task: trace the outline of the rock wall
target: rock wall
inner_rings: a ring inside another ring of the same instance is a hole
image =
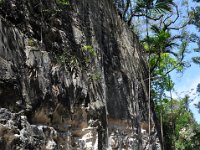
[[[160,144],[153,117],[153,110],[151,113],[151,136],[149,137],[148,115],[147,70],[142,47],[140,45],[136,36],[119,17],[116,12],[111,0],[72,0],[67,3],[62,2],[58,0],[3,0],[0,5],[0,99],[0,145],[1,149],[12,150],[24,149],[59,150],[76,150],[80,149],[93,150],[97,149],[102,150],[108,149],[119,150],[123,149],[126,150],[160,149]]]

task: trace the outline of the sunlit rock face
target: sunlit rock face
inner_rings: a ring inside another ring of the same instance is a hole
[[[53,0],[5,0],[0,6],[0,107],[0,148],[8,150],[36,149],[47,150],[128,150],[160,149],[160,144],[158,136],[158,129],[155,123],[155,117],[151,108],[151,123],[149,132],[148,103],[147,69],[142,47],[139,44],[137,37],[121,20],[117,14],[111,0],[71,0],[69,4],[63,4]]]

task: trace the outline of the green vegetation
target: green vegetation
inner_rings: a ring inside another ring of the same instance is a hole
[[[192,114],[189,109],[189,102],[190,100],[188,96],[185,96],[185,98],[181,99],[172,100],[165,98],[156,105],[156,112],[161,115],[162,115],[163,119],[163,128],[165,144],[165,149],[169,149],[188,150],[198,150],[198,149],[200,145],[199,139],[196,137],[199,137],[200,131],[198,131],[199,127],[200,127],[195,121]]]
[[[90,53],[88,54],[92,56],[92,57],[96,56],[96,53],[94,49],[91,45],[86,45],[82,47],[82,52],[85,53]]]
[[[101,79],[101,75],[100,74],[95,67],[95,70],[93,64],[94,63],[94,59],[96,56],[97,55],[95,50],[94,49],[91,45],[85,45],[81,47],[81,52],[82,58],[80,58],[77,56],[72,54],[66,50],[63,51],[63,52],[56,55],[56,59],[58,63],[62,65],[66,65],[73,70],[75,69],[77,72],[78,70],[76,69],[80,68],[83,70],[85,70],[90,69],[90,73],[91,72],[89,76],[90,80],[97,81],[99,81]],[[32,44],[32,42],[30,39],[30,44]]]
[[[73,55],[69,54],[66,50],[64,52],[59,55],[57,54],[56,58],[58,63],[62,65],[66,65],[70,68],[77,68],[79,66],[79,62],[77,57]]]
[[[199,22],[200,18],[200,7],[197,6],[192,12],[187,12],[188,16],[184,18],[181,14],[177,4],[172,0],[165,0],[161,1],[155,0],[114,0],[114,2],[122,19],[135,31],[139,31],[135,22],[140,21],[145,31],[140,31],[140,35],[139,35],[141,43],[144,47],[147,56],[150,74],[149,75],[151,86],[151,101],[153,101],[155,105],[156,117],[160,122],[161,138],[164,145],[163,149],[168,150],[198,150],[200,146],[200,125],[195,122],[193,115],[188,107],[191,101],[189,96],[186,95],[184,98],[180,98],[174,99],[172,96],[172,92],[174,84],[169,73],[173,71],[181,72],[190,65],[184,59],[187,52],[187,47],[190,42],[196,42],[199,46],[195,51],[200,53],[200,38],[197,34],[188,35],[186,28],[189,23],[195,25],[200,31],[200,26]],[[97,81],[101,80],[101,75],[97,69],[92,68],[92,64],[96,61],[93,59],[97,56],[95,49],[90,45],[85,45],[81,47],[81,55],[83,59],[79,60],[77,56],[65,52],[58,56],[58,60],[61,64],[65,64],[73,68],[81,67],[83,69],[91,69],[90,75],[88,76],[91,81]],[[60,5],[64,6],[69,5],[69,1],[65,0],[57,0],[56,2]],[[194,63],[200,64],[200,57],[198,56],[193,58]],[[185,0],[183,3],[186,9],[188,2]],[[196,106],[200,111],[200,103],[196,104]],[[200,2],[199,0],[195,0],[196,2]],[[56,13],[54,10],[52,13]],[[51,10],[49,10],[50,14]]]
[[[97,70],[97,68],[95,71],[90,74],[90,77],[89,75],[90,80],[95,81],[100,81],[101,79],[101,75]]]
[[[199,54],[200,50],[200,34],[199,36],[200,28],[200,0],[194,0],[194,3],[195,1],[198,5],[197,4],[195,8],[192,9],[194,10],[190,12],[192,15],[192,19],[190,23],[194,25],[195,25],[196,29],[197,27],[198,33],[193,33],[190,37],[192,42],[196,43],[197,44],[197,48],[194,49],[194,50],[196,53],[198,55],[192,58],[193,62],[199,65],[200,65],[200,58]],[[197,86],[197,92],[200,97],[200,82]],[[198,108],[200,114],[200,102],[198,102],[198,103],[194,105]],[[200,134],[199,132],[198,137],[200,140]]]
[[[28,44],[27,42],[28,46],[35,47],[33,46],[37,46],[36,40],[35,42],[33,38],[28,38]]]
[[[66,5],[64,6],[70,5],[69,0],[56,0],[56,2],[60,5]]]
[[[188,12],[188,5],[189,1],[185,0],[181,2],[182,7],[186,8],[182,13],[178,6],[174,0],[165,0],[161,1],[157,0],[113,0],[121,17],[134,31],[140,31],[139,38],[144,47],[147,57],[149,68],[149,75],[151,90],[150,99],[155,103],[156,117],[160,120],[161,134],[161,139],[164,144],[163,149],[166,150],[198,150],[200,146],[200,125],[195,122],[193,115],[189,109],[189,105],[191,101],[189,96],[186,95],[184,98],[180,98],[174,99],[172,96],[172,92],[174,84],[169,73],[173,71],[181,72],[189,66],[190,64],[184,60],[185,56],[188,51],[188,44],[191,42],[196,42],[199,46],[195,51],[200,53],[200,39],[199,34],[188,34],[186,27],[191,23],[197,26],[200,32],[200,6],[195,7],[192,12]],[[192,58],[195,63],[200,64],[200,56]],[[200,109],[200,103],[195,105]],[[199,0],[195,0],[196,2],[200,2]],[[145,31],[141,29],[141,25]]]
[[[84,58],[84,62],[83,63],[87,66],[88,66],[92,63],[93,59],[96,55],[96,53],[94,49],[91,45],[85,45],[81,48]]]
[[[200,6],[197,5],[193,10],[194,11],[190,12],[192,15],[192,19],[190,23],[196,26],[197,30],[200,31]],[[198,46],[198,47],[193,50],[196,52],[200,52],[200,38],[199,33],[194,34],[196,33],[192,34],[190,38],[191,38],[191,41],[196,43]],[[194,63],[199,64],[200,64],[200,56],[195,56],[197,57],[193,57],[193,59]],[[200,0],[193,0],[199,4],[200,2]]]
[[[84,60],[83,65],[84,63],[86,67],[88,70],[88,68],[92,70],[89,76],[89,79],[92,81],[100,81],[101,79],[101,75],[97,68],[95,67],[93,63],[95,63],[94,59],[97,55],[95,49],[94,50],[93,46],[89,45],[84,45],[81,50],[83,54],[84,58]]]

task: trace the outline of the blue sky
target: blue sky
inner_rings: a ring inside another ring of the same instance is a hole
[[[195,64],[191,64],[191,67],[187,68],[183,73],[176,73],[175,71],[171,73],[172,79],[173,80],[175,84],[173,93],[173,97],[175,98],[179,98],[183,97],[187,94],[191,97],[189,98],[193,101],[190,104],[190,110],[192,111],[197,122],[200,123],[200,115],[194,105],[196,103],[199,101],[200,101],[200,96],[197,95],[196,90],[197,84],[200,83],[200,66]],[[192,59],[190,58],[196,54],[192,53],[190,54],[188,54],[187,59],[188,61]],[[191,45],[189,48],[193,48]]]
[[[196,92],[197,84],[200,83],[200,65],[197,65],[191,62],[191,58],[194,56],[200,56],[200,53],[196,53],[192,50],[196,47],[196,44],[195,43],[191,43],[190,45],[189,43],[188,50],[191,52],[186,54],[185,60],[191,63],[191,65],[190,67],[185,69],[183,73],[176,73],[175,71],[170,74],[175,84],[173,93],[173,97],[175,98],[179,98],[183,97],[187,94],[191,97],[189,98],[193,101],[190,104],[190,110],[192,111],[197,122],[200,123],[200,115],[198,112],[197,108],[193,105],[199,101],[200,101],[200,97]],[[190,26],[186,29],[191,33],[197,33],[197,31],[195,27],[194,26]],[[189,9],[192,7],[196,7],[194,6],[198,5],[191,0],[189,0]],[[181,2],[184,2],[176,0],[177,3],[180,7]],[[186,10],[183,10],[183,14],[184,12]]]
[[[196,47],[196,44],[194,43],[190,43],[188,47],[188,50],[191,52],[186,54],[185,61],[186,61],[190,62],[191,66],[191,67],[185,69],[183,73],[176,73],[176,71],[174,71],[171,73],[170,74],[174,83],[175,83],[173,94],[173,97],[174,99],[179,98],[183,98],[187,93],[193,101],[190,104],[190,110],[192,111],[197,122],[200,124],[200,113],[197,112],[199,111],[195,108],[194,104],[200,101],[200,96],[197,96],[196,91],[197,84],[200,83],[200,65],[197,65],[191,62],[191,58],[194,56],[200,55],[200,53],[196,53],[192,50]],[[188,20],[187,14],[187,10],[185,6],[182,6],[182,4],[186,1],[188,1],[188,10],[190,10],[200,4],[194,3],[193,0],[175,0],[175,3],[179,6],[180,16],[181,16],[177,21],[175,25],[176,26],[180,26],[184,21]],[[195,27],[191,25],[185,29],[190,33],[197,33],[197,31]],[[138,20],[136,17],[134,21],[134,22],[138,23],[139,27],[140,26],[145,23],[141,22],[137,22],[141,20]],[[145,28],[139,28],[140,33],[144,33],[144,37],[146,35]],[[172,34],[176,34],[182,32],[180,31],[173,31]],[[174,18],[176,16],[175,12],[174,14]]]

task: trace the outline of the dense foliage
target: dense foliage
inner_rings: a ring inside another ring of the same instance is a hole
[[[200,0],[195,0],[193,1],[197,2],[198,5],[194,8],[193,9],[192,14],[193,12],[193,19],[191,20],[191,24],[195,25],[199,32],[197,33],[192,35],[191,38],[192,42],[198,43],[197,44],[198,46],[195,50],[194,48],[195,52],[200,52],[200,38],[199,34],[200,30]],[[194,63],[199,64],[200,64],[200,56],[197,56],[192,58]],[[200,91],[200,84],[198,84],[197,88],[197,92],[199,95]],[[199,110],[199,114],[200,112],[200,103],[199,101],[196,105],[196,106]]]
[[[197,7],[193,8],[192,15],[193,13],[193,17],[191,21],[191,24],[195,25],[199,32],[200,32],[200,6],[195,6]],[[200,37],[198,33],[196,34],[197,33],[191,35],[191,37],[192,42],[193,42],[197,43],[198,47],[194,50],[197,52],[200,52]],[[193,62],[199,64],[200,64],[200,57],[198,56],[194,57],[193,58]],[[195,0],[194,1],[198,3],[196,4],[200,3],[200,0]]]

